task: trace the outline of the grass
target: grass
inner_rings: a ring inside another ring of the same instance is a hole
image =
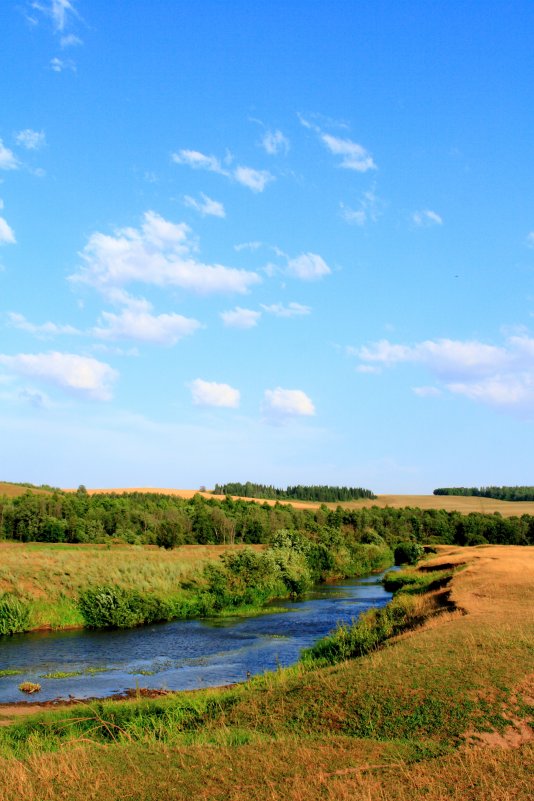
[[[209,561],[217,561],[222,553],[242,546],[199,545],[185,546],[168,551],[153,546],[113,545],[82,545],[0,542],[0,593],[13,593],[23,600],[31,602],[31,617],[28,628],[77,628],[83,626],[83,618],[77,604],[78,593],[89,586],[113,584],[123,588],[149,594],[176,601],[182,595],[186,598],[187,592],[181,589],[182,582],[188,582],[196,571]]]
[[[201,799],[312,801],[316,799],[382,801],[512,801],[530,800],[533,755],[534,643],[534,547],[487,546],[468,549],[440,547],[438,556],[417,572],[433,579],[440,571],[428,571],[428,567],[465,562],[465,569],[453,573],[448,585],[410,596],[420,615],[419,626],[389,639],[366,655],[326,667],[304,664],[269,674],[235,687],[124,702],[105,701],[56,710],[0,728],[0,800],[73,801],[90,797],[91,801]],[[0,717],[16,714],[0,707]]]

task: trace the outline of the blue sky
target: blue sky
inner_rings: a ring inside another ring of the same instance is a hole
[[[0,445],[2,479],[61,485],[199,487],[229,480],[359,485],[381,492],[430,492],[435,486],[532,483],[534,400],[534,102],[534,6],[528,2],[281,2],[133,0],[128,4],[94,0],[4,0],[0,14]]]

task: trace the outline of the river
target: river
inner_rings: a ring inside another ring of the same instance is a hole
[[[384,605],[392,597],[381,585],[381,575],[375,575],[336,584],[320,585],[299,601],[277,601],[272,605],[285,611],[251,617],[178,621],[126,630],[39,632],[0,638],[0,670],[19,670],[19,675],[0,677],[0,704],[23,700],[42,701],[72,697],[81,698],[104,697],[137,687],[172,690],[183,690],[230,684],[246,680],[247,676],[294,664],[302,651],[324,636],[340,622],[350,622],[370,607]],[[31,696],[24,695],[17,687],[23,680],[41,684],[41,691]],[[64,678],[46,678],[46,674],[59,672],[80,674]]]

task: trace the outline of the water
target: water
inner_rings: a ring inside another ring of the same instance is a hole
[[[180,621],[128,630],[98,631],[81,630],[61,632],[39,632],[0,638],[0,669],[15,669],[23,671],[19,675],[0,677],[0,703],[27,700],[43,701],[73,696],[77,698],[104,697],[136,687],[181,690],[229,684],[246,680],[248,674],[256,674],[296,663],[301,651],[324,636],[340,622],[350,622],[371,606],[383,606],[392,596],[381,585],[381,576],[374,575],[337,584],[318,586],[301,601],[275,602],[275,606],[284,608],[284,612],[245,618]],[[43,689],[29,698],[17,689],[22,681],[38,682]],[[62,679],[44,678],[43,674],[61,672],[82,672],[77,676]],[[90,673],[91,668],[101,672]]]

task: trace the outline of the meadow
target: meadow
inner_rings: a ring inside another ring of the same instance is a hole
[[[15,593],[20,597],[31,602],[32,608],[31,629],[83,627],[83,619],[77,604],[79,592],[89,586],[113,585],[143,593],[153,593],[164,599],[179,595],[181,585],[196,576],[207,563],[219,562],[220,556],[224,553],[242,550],[243,546],[203,545],[184,545],[177,549],[167,550],[152,546],[135,546],[124,544],[91,545],[55,543],[24,543],[0,542],[0,593]],[[260,546],[249,546],[258,550]]]
[[[534,722],[534,548],[527,546],[437,546],[438,553],[407,573],[404,583],[413,600],[411,627],[388,638],[364,656],[326,665],[313,660],[228,688],[122,702],[106,701],[62,708],[26,718],[20,714],[21,706],[0,709],[5,725],[0,730],[0,801],[59,801],[133,799],[150,801],[189,798],[243,801],[250,799],[405,801],[412,799],[431,801],[526,801],[531,798]],[[40,708],[30,704],[23,712],[34,712]]]

